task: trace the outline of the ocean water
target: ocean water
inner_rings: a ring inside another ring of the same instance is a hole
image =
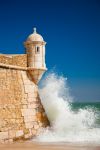
[[[46,142],[59,142],[84,143],[95,143],[100,144],[100,103],[79,103],[75,102],[69,91],[70,91],[70,89],[67,82],[67,78],[62,77],[64,76],[59,76],[54,73],[49,73],[42,81],[39,89],[41,100],[47,115],[50,122],[50,127],[45,128],[47,129],[42,129],[40,134],[36,137],[35,141]]]

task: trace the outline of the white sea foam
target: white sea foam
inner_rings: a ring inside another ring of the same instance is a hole
[[[68,142],[95,142],[100,143],[100,128],[96,128],[95,126],[96,114],[94,110],[92,109],[86,108],[88,109],[79,109],[79,111],[77,112],[71,110],[70,101],[71,103],[73,99],[70,95],[69,92],[69,88],[67,84],[67,79],[61,76],[60,77],[53,73],[51,73],[42,81],[42,85],[39,91],[40,91],[40,96],[47,115],[51,125],[51,127],[47,128],[42,130],[40,135],[38,136],[36,140],[47,142],[55,142],[59,141]]]

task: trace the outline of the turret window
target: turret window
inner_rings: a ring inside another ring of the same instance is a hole
[[[35,53],[38,54],[40,53],[40,47],[36,46]]]

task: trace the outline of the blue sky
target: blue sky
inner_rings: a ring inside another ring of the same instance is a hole
[[[60,73],[63,73],[63,75],[68,77],[68,81],[70,86],[72,95],[74,96],[76,100],[81,101],[100,101],[100,1],[98,0],[37,0],[39,1],[33,0],[0,0],[0,53],[24,53],[25,50],[23,46],[23,43],[26,39],[28,35],[32,33],[32,28],[37,26],[37,31],[42,35],[47,43],[46,50],[46,63],[49,70],[56,66],[56,70]]]

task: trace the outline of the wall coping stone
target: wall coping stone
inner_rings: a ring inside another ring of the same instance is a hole
[[[11,69],[20,70],[26,71],[31,70],[37,70],[35,69],[40,70],[47,70],[47,68],[42,68],[44,67],[39,68],[27,67],[22,67],[14,65],[9,65],[1,63],[0,62],[0,67],[3,68]]]

